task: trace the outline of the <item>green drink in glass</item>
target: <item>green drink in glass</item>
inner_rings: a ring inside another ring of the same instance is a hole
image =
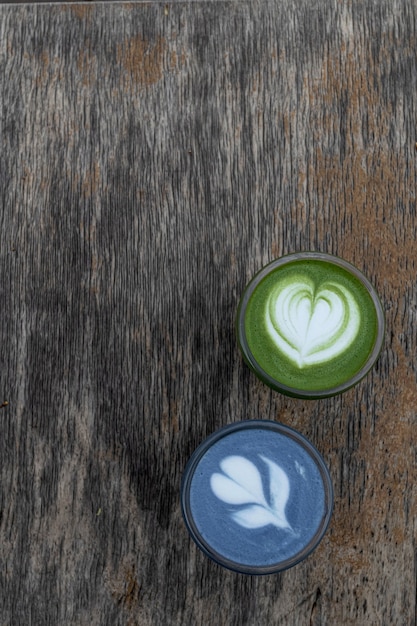
[[[374,364],[381,350],[385,328],[384,313],[377,293],[366,277],[351,264],[337,257],[322,253],[304,252],[281,257],[266,266],[248,283],[240,301],[237,317],[237,337],[245,360],[259,378],[273,389],[290,396],[302,398],[322,398],[338,394],[353,386],[367,374]]]

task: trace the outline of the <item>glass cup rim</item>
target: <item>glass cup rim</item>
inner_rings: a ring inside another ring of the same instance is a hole
[[[236,318],[236,331],[239,346],[246,362],[259,378],[271,388],[288,396],[304,399],[314,399],[327,398],[344,392],[354,386],[367,375],[375,363],[382,350],[385,332],[385,318],[381,301],[373,285],[361,271],[349,262],[337,256],[322,252],[304,251],[284,255],[268,263],[259,270],[246,285],[239,301]],[[245,316],[247,304],[254,291],[261,281],[270,273],[282,265],[305,259],[319,260],[339,266],[354,275],[368,291],[375,308],[377,327],[376,339],[372,350],[366,361],[355,375],[338,385],[320,390],[303,390],[283,384],[265,371],[254,357],[249,347],[245,331]]]
[[[332,516],[334,501],[334,492],[329,470],[321,454],[309,439],[295,429],[273,420],[255,419],[251,420],[244,420],[227,425],[217,430],[207,437],[194,451],[185,467],[181,484],[181,508],[184,521],[190,536],[203,553],[216,563],[228,569],[238,573],[252,575],[264,575],[278,573],[295,566],[309,556],[319,544],[327,530]],[[261,429],[270,430],[290,438],[303,447],[315,463],[319,471],[322,480],[325,497],[325,513],[314,535],[306,545],[294,555],[286,559],[267,566],[253,566],[249,564],[242,564],[229,559],[212,548],[199,531],[193,517],[190,501],[190,492],[192,480],[196,469],[200,461],[209,448],[223,438],[239,431],[248,429]]]

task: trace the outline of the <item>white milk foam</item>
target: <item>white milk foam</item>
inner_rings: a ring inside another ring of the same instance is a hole
[[[227,504],[240,505],[240,509],[230,513],[233,520],[242,527],[249,529],[256,529],[269,525],[273,525],[279,529],[292,530],[285,514],[285,509],[290,493],[290,485],[288,477],[282,468],[273,461],[261,455],[261,460],[268,466],[270,483],[269,488],[270,502],[265,494],[260,472],[254,463],[242,456],[228,456],[219,464],[223,473],[212,473],[210,484],[214,495]]]
[[[265,312],[265,320],[270,337],[280,351],[301,369],[305,366],[326,363],[347,350],[353,343],[358,333],[360,325],[360,310],[352,293],[342,285],[332,281],[325,282],[317,289],[307,276],[300,275],[278,284],[267,301]]]

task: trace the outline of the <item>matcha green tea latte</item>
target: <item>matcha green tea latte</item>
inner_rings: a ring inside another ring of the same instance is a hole
[[[368,373],[380,353],[384,334],[384,316],[380,301],[373,287],[361,272],[344,260],[323,253],[305,252],[281,257],[263,268],[248,284],[240,301],[237,318],[237,332],[239,344],[246,361],[260,379],[274,389],[291,396],[303,398],[316,398],[327,397],[340,393],[353,386]]]

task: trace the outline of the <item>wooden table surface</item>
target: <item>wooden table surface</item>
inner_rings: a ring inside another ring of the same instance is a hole
[[[417,260],[416,237],[417,6],[414,0],[250,0],[130,4],[0,5],[1,152],[0,274],[0,625],[15,626],[230,626],[409,626],[417,624]],[[252,577],[229,572],[214,564],[194,546],[183,523],[179,503],[180,476],[191,453],[206,436],[225,424],[252,418],[273,419],[298,429],[316,445],[328,463],[336,494],[332,524],[318,549],[303,563],[279,575]],[[244,285],[261,266],[284,253],[309,249],[337,254],[359,267],[377,287],[387,317],[386,340],[379,361],[368,377],[344,395],[318,401],[292,400],[268,389],[244,366],[234,335],[235,310]]]

